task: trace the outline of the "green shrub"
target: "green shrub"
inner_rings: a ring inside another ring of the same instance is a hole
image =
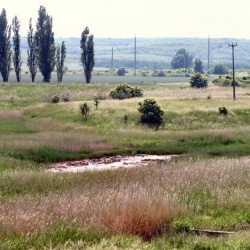
[[[178,233],[184,233],[184,232],[186,233],[191,231],[192,227],[191,223],[187,220],[181,220],[174,222],[173,227],[175,232]]]
[[[216,64],[213,69],[213,73],[216,74],[221,74],[222,75],[230,73],[229,72],[229,70],[222,64]]]
[[[130,86],[129,84],[125,83],[123,84],[119,84],[116,88],[111,90],[110,92],[110,96],[114,99],[121,99],[121,100],[126,98],[141,97],[143,96],[143,92],[141,88],[137,86]]]
[[[224,87],[229,87],[233,86],[233,80],[231,76],[228,75],[224,77],[220,76],[214,79],[213,82],[216,85]],[[246,84],[246,82],[242,83],[239,81],[244,81],[238,78],[236,78],[235,81],[235,86],[240,86]]]
[[[117,75],[120,76],[125,76],[126,70],[125,72],[125,68],[121,67],[117,70]]]
[[[69,102],[70,101],[70,97],[69,94],[63,94],[62,97],[62,101],[65,102]]]
[[[190,86],[196,88],[203,88],[207,87],[208,83],[207,77],[206,77],[199,73],[197,73],[191,77],[190,82]]]
[[[57,94],[53,95],[52,95],[50,99],[51,103],[58,103],[60,100],[60,96]]]
[[[157,129],[162,125],[163,121],[163,116],[164,112],[163,111],[154,99],[145,99],[143,103],[139,102],[138,104],[139,106],[138,111],[141,113],[140,120],[139,120],[141,124],[144,124],[150,127],[156,128]]]
[[[87,103],[83,103],[85,104],[82,104],[79,106],[81,114],[82,114],[84,122],[85,121],[86,121],[89,115],[90,109],[90,108]]]
[[[219,107],[219,114],[223,116],[227,116],[228,112],[227,108],[225,107]]]

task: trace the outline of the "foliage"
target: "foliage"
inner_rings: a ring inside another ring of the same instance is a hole
[[[60,96],[57,94],[53,94],[55,95],[52,95],[50,99],[51,103],[58,103],[60,100]]]
[[[12,56],[11,47],[11,41],[10,43],[11,37],[11,26],[8,25],[8,23],[5,9],[2,9],[2,11],[0,15],[0,70],[3,80],[3,82],[8,82],[9,74],[11,67],[11,54]]]
[[[202,73],[200,74],[204,73],[202,62],[200,59],[195,59],[194,64],[194,69],[195,73]]]
[[[216,74],[222,74],[220,75],[228,74],[228,70],[226,66],[222,64],[216,64],[212,70],[213,73]]]
[[[207,87],[208,83],[208,81],[207,77],[206,77],[199,73],[197,73],[191,77],[190,82],[190,86],[196,88],[203,88]]]
[[[38,13],[38,17],[36,25],[37,31],[36,29],[35,35],[36,55],[38,67],[43,76],[43,81],[46,82],[50,82],[52,70],[53,72],[55,65],[55,57],[56,49],[54,41],[54,34],[52,30],[52,17],[47,14],[46,12],[46,8],[42,6],[40,6]]]
[[[161,77],[165,77],[166,76],[166,72],[162,70],[160,71],[154,71],[152,75],[153,76]]]
[[[126,83],[122,84],[119,84],[115,89],[111,89],[109,95],[114,99],[119,99],[121,100],[126,98],[141,97],[143,96],[143,92],[141,88],[137,86],[132,86]]]
[[[227,116],[228,115],[228,111],[226,107],[219,107],[219,114],[223,116]]]
[[[89,115],[90,109],[90,108],[87,103],[84,103],[79,106],[81,114],[82,114],[84,122],[85,121],[86,121]]]
[[[98,97],[94,97],[94,105],[96,108],[97,111],[100,101]]]
[[[86,83],[90,83],[92,75],[92,72],[95,64],[94,53],[94,40],[93,42],[94,36],[89,34],[89,28],[87,27],[86,26],[84,30],[82,33],[81,38],[81,42],[80,46],[82,50],[81,59],[81,61],[83,65],[86,82]]]
[[[62,82],[64,71],[64,63],[66,56],[66,48],[64,40],[61,45],[62,46],[58,45],[57,47],[56,54],[56,62],[57,74],[57,78],[58,82]]]
[[[69,102],[70,101],[70,97],[69,94],[63,94],[62,97],[63,102]]]
[[[176,53],[174,57],[173,57],[171,62],[171,66],[173,69],[184,68],[188,68],[192,66],[192,64],[193,56],[188,53],[185,49],[179,49]]]
[[[229,87],[233,86],[233,80],[232,76],[226,75],[228,76],[220,76],[214,79],[213,82],[216,85],[224,87]],[[235,86],[244,86],[250,84],[250,81],[248,79],[246,80],[239,78],[241,77],[236,77],[235,80]]]
[[[30,75],[33,83],[35,80],[35,79],[37,71],[37,61],[35,48],[34,31],[32,25],[32,17],[29,22],[29,29],[27,37],[27,40],[29,48],[27,51],[27,65],[29,69]]]
[[[138,111],[141,113],[140,118],[140,123],[143,124],[144,124],[157,129],[162,125],[163,121],[163,116],[164,112],[154,99],[145,99],[143,103],[141,102],[138,103],[139,106]]]
[[[176,233],[187,233],[191,231],[192,227],[191,223],[189,222],[191,221],[185,220],[177,220],[179,221],[175,221],[173,224],[173,228]]]
[[[14,36],[13,37],[13,53],[14,51],[13,58],[14,68],[15,70],[17,82],[20,82],[21,78],[21,67],[22,63],[21,58],[20,41],[20,36],[19,32],[20,28],[20,22],[17,17],[16,15],[13,19],[12,23]]]
[[[117,71],[117,75],[120,76],[124,76],[126,72],[124,67],[120,67]]]

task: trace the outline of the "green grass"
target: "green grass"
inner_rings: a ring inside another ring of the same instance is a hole
[[[206,90],[190,89],[186,83],[172,84],[142,85],[145,97],[126,100],[111,100],[108,95],[110,89],[114,88],[114,84],[16,84],[0,84],[0,249],[248,249],[250,245],[249,238],[250,219],[249,208],[249,194],[250,112],[248,88],[237,88],[237,101],[232,101],[232,89],[216,87],[210,84]],[[52,162],[107,156],[119,154],[138,154],[136,153],[175,154],[181,155],[169,162],[149,167],[96,172],[62,174],[46,172]],[[138,124],[138,102],[145,98],[155,98],[165,112],[164,117],[165,124],[158,131]],[[226,237],[211,238],[205,235],[194,235],[188,230],[194,227],[206,229],[231,230],[237,233]],[[60,95],[69,94],[71,102],[54,104],[47,102],[52,92]],[[79,105],[86,101],[91,107],[89,118],[84,122],[79,111]],[[228,117],[223,117],[218,114],[218,107],[226,106],[229,112]],[[93,96],[102,96],[106,100],[101,100],[97,111],[93,104]],[[124,121],[125,114],[129,119]]]

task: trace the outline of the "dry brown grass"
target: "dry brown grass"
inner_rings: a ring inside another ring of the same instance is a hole
[[[42,179],[37,175],[37,180],[33,180],[34,183],[40,181],[39,189],[34,194],[6,199],[0,203],[0,221],[3,231],[10,235],[14,233],[25,235],[45,230],[57,222],[74,223],[82,228],[90,228],[100,232],[106,231],[118,234],[139,235],[142,239],[147,240],[169,229],[172,219],[191,211],[198,213],[203,209],[227,208],[233,211],[238,207],[245,206],[250,194],[250,186],[248,181],[250,177],[250,157],[238,158],[240,159],[188,160],[162,164],[141,168],[90,173],[84,173],[60,175],[55,175],[48,173],[48,179],[53,178],[53,186],[57,186],[57,181],[64,176],[66,182],[79,183],[61,192],[52,189],[43,194],[43,186],[47,188],[46,179]],[[6,174],[2,181],[14,182],[21,188],[27,185],[30,175]],[[199,195],[196,198],[195,194],[202,194],[201,201]]]
[[[4,232],[8,234],[16,233],[23,235],[31,234],[40,231],[45,230],[58,221],[70,221],[79,225],[94,229],[98,232],[107,231],[117,234],[121,233],[131,235],[139,235],[143,240],[148,240],[168,229],[173,217],[172,211],[169,205],[166,201],[159,204],[152,202],[153,198],[150,194],[139,194],[131,193],[132,189],[118,191],[106,190],[103,192],[100,190],[95,196],[92,192],[88,193],[84,193],[80,190],[58,195],[54,194],[43,196],[33,197],[29,196],[11,200],[7,203],[1,205],[1,210],[0,221],[4,228]]]

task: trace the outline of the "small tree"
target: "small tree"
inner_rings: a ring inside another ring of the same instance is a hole
[[[12,23],[13,33],[14,33],[13,40],[13,59],[14,67],[16,75],[17,82],[20,82],[21,78],[21,67],[22,63],[21,58],[20,41],[20,36],[19,32],[20,28],[20,22],[17,17],[16,15],[13,19]]]
[[[58,45],[57,47],[56,56],[56,62],[57,74],[57,78],[58,82],[62,82],[64,71],[64,63],[66,56],[66,48],[64,40],[61,45],[62,46]]]
[[[81,59],[81,61],[83,65],[86,82],[86,83],[90,83],[95,62],[94,57],[94,40],[93,42],[94,36],[89,34],[89,29],[87,26],[82,33],[81,38],[81,42],[80,46],[82,50]]]
[[[195,59],[194,64],[194,69],[195,73],[201,73],[202,74],[204,72],[202,62],[200,59]]]
[[[139,106],[138,110],[141,114],[140,116],[140,120],[139,120],[141,124],[144,124],[150,127],[157,129],[160,127],[163,122],[163,117],[164,113],[163,111],[154,99],[145,99],[143,103],[141,102],[138,103]]]
[[[97,111],[100,101],[98,97],[94,97],[94,105],[96,108]]]
[[[36,58],[35,43],[33,30],[32,23],[32,19],[30,19],[29,24],[29,29],[28,33],[27,38],[29,49],[28,51],[27,49],[27,54],[28,56],[27,61],[27,65],[29,69],[31,78],[33,83],[35,81],[35,77],[37,72],[37,62]]]
[[[8,82],[9,75],[11,64],[11,54],[12,56],[11,47],[11,26],[8,25],[7,16],[6,18],[6,13],[5,9],[2,9],[2,11],[0,15],[0,70],[3,80],[3,82]]]
[[[207,77],[206,77],[199,73],[197,73],[191,77],[190,82],[190,86],[194,88],[203,88],[207,87],[208,83],[208,81]]]
[[[90,109],[90,108],[87,103],[84,103],[79,106],[81,114],[82,114],[84,122],[85,121],[86,121],[89,115]]]

